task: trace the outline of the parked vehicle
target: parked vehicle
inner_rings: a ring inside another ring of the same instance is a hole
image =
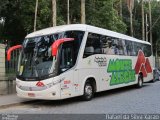
[[[155,69],[154,67],[153,72],[154,81],[159,80],[160,80],[160,69],[156,68]]]

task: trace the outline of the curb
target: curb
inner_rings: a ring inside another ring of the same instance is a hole
[[[0,110],[11,107],[17,106],[24,105],[32,103],[38,103],[38,100],[29,100],[27,101],[23,101],[18,103],[14,103],[2,105],[0,105]]]
[[[10,104],[0,105],[0,110],[3,109],[11,107],[17,106],[28,103],[31,103],[31,101],[24,101],[26,102],[13,103]]]

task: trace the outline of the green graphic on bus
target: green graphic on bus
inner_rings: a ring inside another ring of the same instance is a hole
[[[112,85],[116,85],[121,84],[126,83],[124,84],[132,82],[136,80],[135,74],[135,70],[133,69],[132,68],[132,61],[129,59],[118,59],[114,60],[114,59],[112,60],[110,59],[107,71],[108,73],[112,73],[110,83],[111,87]]]

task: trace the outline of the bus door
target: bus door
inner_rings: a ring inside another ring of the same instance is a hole
[[[60,70],[61,76],[63,80],[63,82],[61,82],[61,96],[64,97],[74,96],[75,92],[76,89],[77,91],[78,81],[78,70],[75,70],[74,67],[76,59],[75,56],[74,52],[74,47],[73,42],[66,42],[65,44],[64,42],[61,48],[60,59]]]
[[[78,95],[79,93],[79,91],[80,89],[79,90],[80,86],[79,81],[80,83],[79,78],[79,69],[75,68],[74,71],[74,81],[73,88],[74,86],[75,95]]]

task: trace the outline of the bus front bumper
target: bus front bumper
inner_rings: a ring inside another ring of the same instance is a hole
[[[49,100],[56,100],[61,99],[60,94],[60,93],[55,87],[51,88],[41,91],[26,91],[22,90],[17,87],[16,86],[17,96],[21,98],[34,99]]]

